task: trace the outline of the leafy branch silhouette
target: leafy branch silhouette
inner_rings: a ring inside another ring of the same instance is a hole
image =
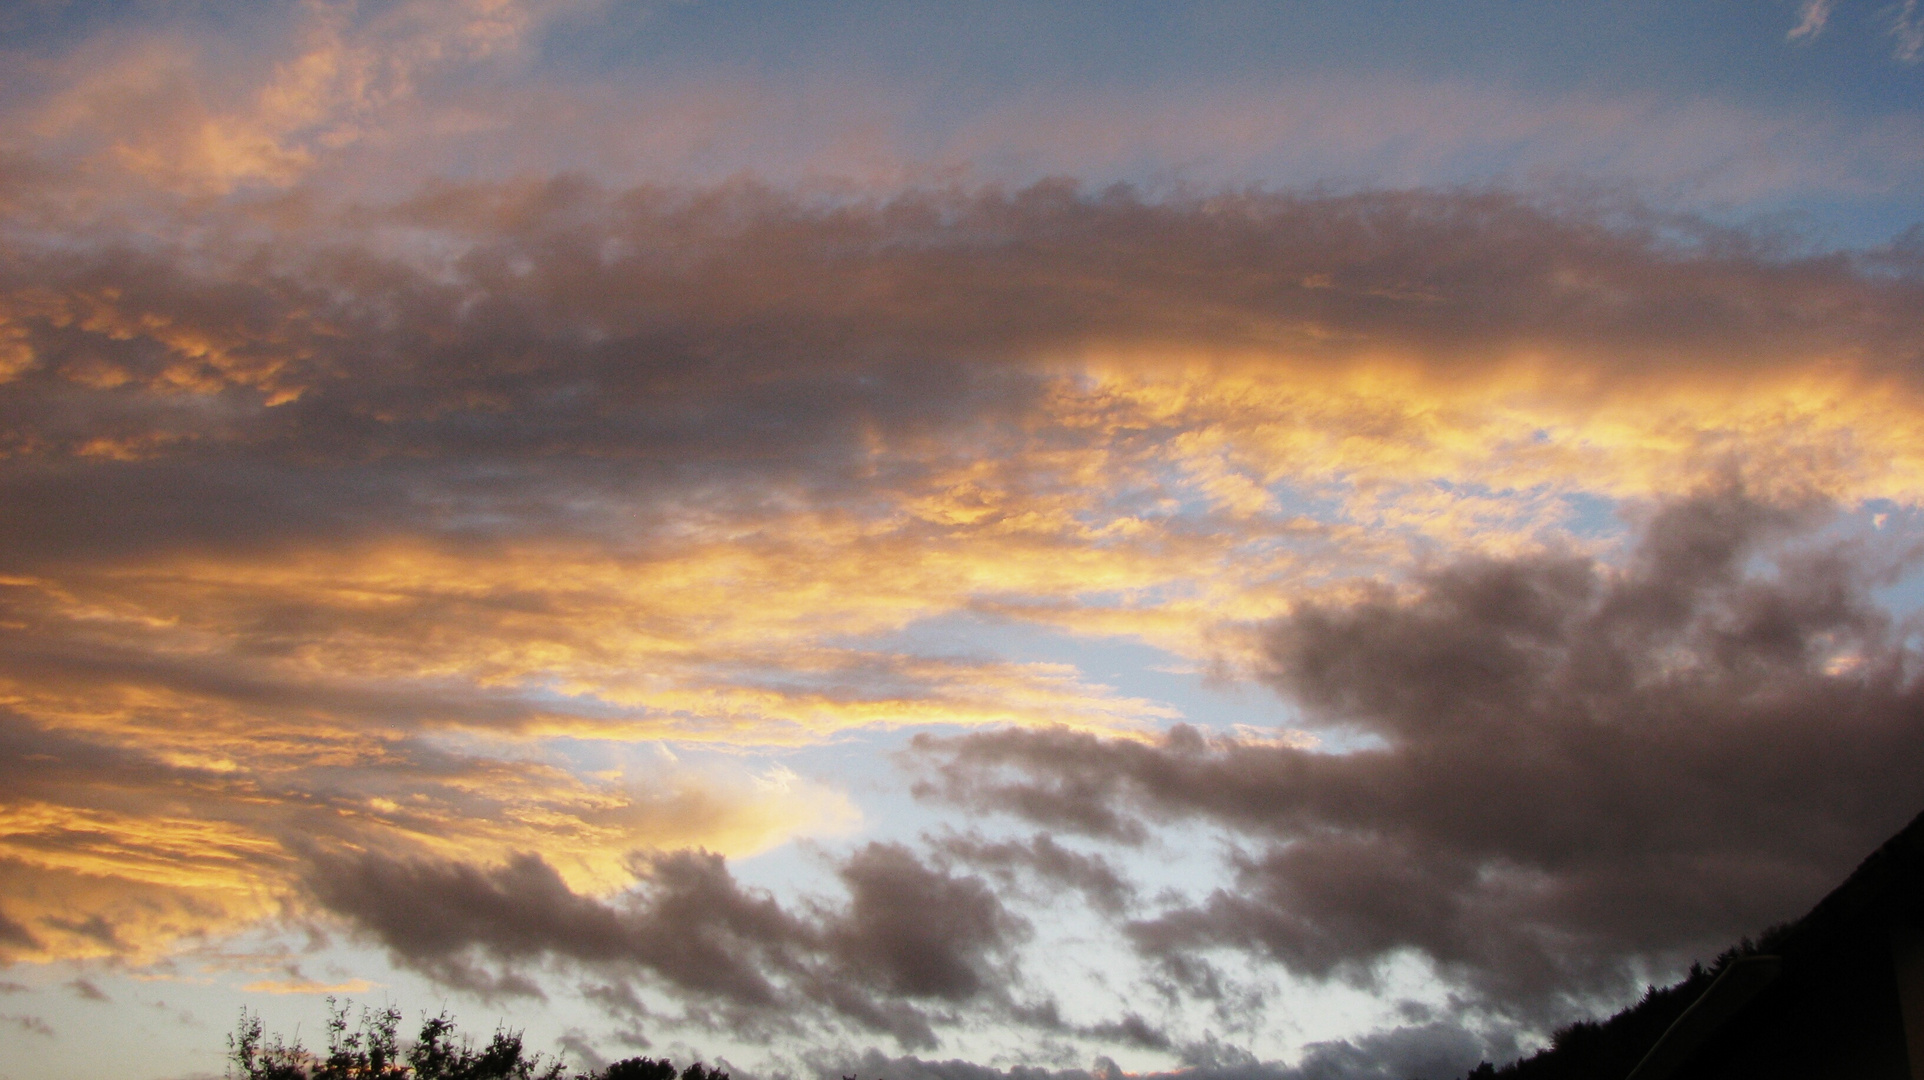
[[[356,1024],[348,1021],[350,1002],[328,998],[327,1048],[323,1055],[276,1034],[269,1035],[259,1014],[242,1009],[236,1031],[228,1036],[228,1080],[730,1080],[728,1072],[696,1062],[678,1072],[669,1060],[635,1057],[615,1062],[598,1071],[568,1073],[562,1062],[527,1050],[520,1031],[498,1028],[484,1045],[458,1033],[455,1022],[445,1013],[425,1018],[414,1041],[404,1048],[399,1033],[402,1016],[399,1008],[360,1009]]]

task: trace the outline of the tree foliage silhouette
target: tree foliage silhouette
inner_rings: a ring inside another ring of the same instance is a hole
[[[669,1060],[638,1057],[617,1061],[598,1071],[568,1073],[560,1060],[527,1051],[520,1032],[500,1028],[481,1046],[459,1033],[447,1013],[425,1018],[414,1041],[404,1048],[398,1033],[402,1016],[399,1008],[361,1009],[356,1024],[348,1023],[349,1004],[330,997],[325,1055],[308,1050],[299,1041],[268,1034],[259,1015],[243,1009],[235,1032],[228,1037],[229,1080],[678,1080],[731,1080],[725,1071],[696,1062],[678,1072]]]

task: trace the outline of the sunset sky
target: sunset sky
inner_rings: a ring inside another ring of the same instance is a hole
[[[1556,1026],[1616,1009],[1743,936],[1799,914],[1924,806],[1924,20],[1918,0],[1554,3],[740,2],[735,0],[10,0],[0,13],[0,1080],[179,1080],[217,1076],[240,1009],[316,1043],[330,996],[525,1030],[529,1046],[584,1068],[636,1054],[723,1062],[741,1080],[1090,1080],[1182,1070],[1195,1080],[1442,1080],[1537,1049]]]

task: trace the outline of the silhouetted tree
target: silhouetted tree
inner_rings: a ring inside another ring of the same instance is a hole
[[[407,1071],[401,1062],[397,1034],[401,1016],[400,1009],[391,1007],[376,1011],[361,1010],[359,1027],[351,1030],[347,1020],[347,1004],[328,997],[328,1056],[311,1075],[312,1080],[385,1080],[407,1076]]]
[[[348,1005],[329,997],[328,1044],[325,1058],[310,1052],[296,1040],[289,1044],[278,1035],[267,1037],[260,1015],[243,1010],[236,1031],[228,1037],[230,1080],[677,1080],[677,1071],[670,1061],[637,1057],[616,1062],[599,1071],[567,1075],[560,1060],[545,1061],[542,1054],[527,1052],[520,1032],[498,1029],[487,1043],[479,1048],[457,1032],[455,1022],[445,1014],[425,1018],[415,1041],[403,1051],[398,1033],[402,1013],[396,1007],[360,1011],[357,1024],[348,1024]],[[695,1062],[679,1073],[679,1080],[730,1080],[727,1072]]]
[[[676,1070],[670,1061],[636,1057],[611,1063],[602,1074],[603,1080],[676,1080]]]
[[[270,1042],[265,1040],[262,1020],[257,1013],[251,1014],[243,1007],[236,1032],[228,1037],[230,1068],[228,1075],[232,1078],[236,1073],[247,1080],[307,1080],[312,1058],[297,1042],[287,1045],[277,1033]]]

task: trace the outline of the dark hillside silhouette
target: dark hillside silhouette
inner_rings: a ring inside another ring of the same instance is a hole
[[[1468,1074],[1468,1080],[1624,1080],[1659,1038],[1711,984],[1733,959],[1755,953],[1757,946],[1746,942],[1722,955],[1708,968],[1694,964],[1684,979],[1666,988],[1651,987],[1638,1003],[1606,1019],[1578,1022],[1555,1033],[1551,1047],[1500,1068],[1485,1063]]]
[[[1725,952],[1708,970],[1694,966],[1687,978],[1669,988],[1650,990],[1640,1002],[1603,1021],[1578,1023],[1557,1033],[1550,1048],[1500,1068],[1485,1063],[1469,1073],[1467,1080],[1773,1080],[1778,1077],[1805,1080],[1920,1080],[1924,1077],[1924,815],[1918,817],[1864,861],[1850,877],[1803,917]]]

